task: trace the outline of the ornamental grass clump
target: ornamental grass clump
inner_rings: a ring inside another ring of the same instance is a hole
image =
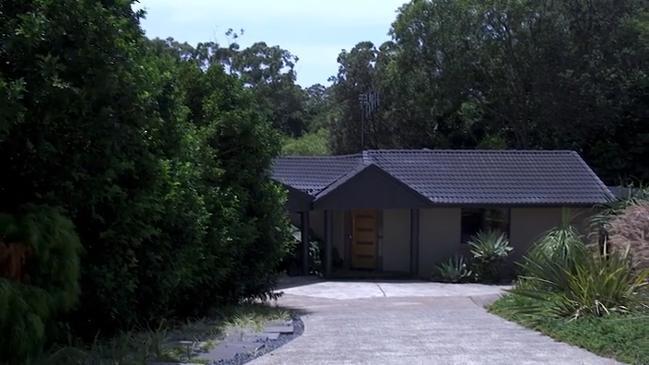
[[[511,293],[534,299],[534,304],[520,310],[542,311],[551,316],[575,319],[588,315],[601,316],[616,312],[621,313],[646,309],[646,305],[639,295],[640,289],[646,285],[649,277],[649,271],[634,272],[627,252],[616,252],[608,253],[585,246],[572,226],[551,230],[536,244],[522,263],[523,275]]]
[[[640,271],[645,269],[649,269],[649,200],[643,200],[631,204],[608,222],[608,240],[607,244],[609,251],[621,253],[628,252],[630,256],[632,267],[636,270]]]

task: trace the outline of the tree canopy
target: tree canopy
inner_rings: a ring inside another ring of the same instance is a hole
[[[230,70],[224,62],[213,62],[214,51],[203,45],[194,47],[176,42],[146,39],[138,23],[143,13],[133,12],[130,1],[104,2],[68,0],[15,1],[0,2],[0,170],[4,171],[0,184],[0,197],[3,222],[21,221],[26,207],[52,213],[53,231],[66,230],[66,235],[41,237],[39,248],[60,245],[58,237],[78,237],[83,250],[68,250],[71,256],[80,253],[80,295],[77,306],[67,303],[65,309],[76,308],[65,320],[75,333],[89,337],[165,318],[198,315],[215,306],[270,295],[280,261],[292,246],[284,209],[285,192],[269,179],[267,172],[272,158],[280,152],[280,134],[273,127],[272,114],[258,107],[258,94],[248,86],[252,76]],[[18,319],[33,315],[26,308],[10,306],[14,313],[0,313],[0,327],[18,331]],[[24,283],[0,276],[1,288],[31,286],[39,290],[45,283],[33,281],[37,267],[28,265]],[[26,245],[30,242],[4,242],[12,224],[0,224],[0,243]],[[30,225],[21,225],[12,237],[30,237],[36,233]],[[77,276],[61,276],[72,282],[59,286],[75,288]],[[45,248],[28,252],[36,258],[48,252]],[[72,264],[77,256],[64,259]],[[48,318],[61,316],[53,312]]]
[[[608,183],[618,183],[622,179],[649,179],[649,88],[648,3],[642,0],[556,1],[463,0],[459,1],[429,0],[414,0],[401,7],[390,31],[392,39],[378,47],[368,42],[360,42],[353,48],[338,55],[339,71],[332,88],[333,100],[342,107],[339,119],[333,126],[331,136],[334,152],[345,153],[367,148],[480,148],[569,149],[578,151]],[[358,101],[359,95],[374,92],[380,94],[380,104],[373,116],[365,121],[363,146],[360,139],[361,115]]]
[[[171,39],[146,39],[139,23],[145,14],[132,9],[133,1],[7,0],[0,2],[0,247],[2,260],[11,260],[12,268],[0,270],[0,327],[4,332],[23,334],[0,346],[0,356],[23,362],[67,328],[85,338],[167,318],[201,315],[214,305],[270,297],[280,262],[293,246],[284,207],[285,191],[270,180],[268,172],[273,158],[281,154],[342,154],[372,148],[569,149],[578,151],[608,184],[627,179],[649,180],[649,2],[645,0],[413,0],[401,7],[389,31],[391,39],[379,46],[365,40],[338,55],[339,70],[329,87],[319,84],[304,88],[296,83],[296,56],[286,49],[260,41],[242,49],[236,41],[242,32],[227,31],[233,42],[225,46],[210,41],[192,45]]]

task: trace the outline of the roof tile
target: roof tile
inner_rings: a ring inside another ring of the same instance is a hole
[[[275,160],[272,169],[273,179],[315,196],[340,179],[342,183],[365,165],[373,164],[415,190],[435,204],[519,204],[523,205],[582,204],[604,203],[615,198],[579,155],[573,151],[513,150],[425,150],[370,150],[354,155],[298,157],[282,157]]]

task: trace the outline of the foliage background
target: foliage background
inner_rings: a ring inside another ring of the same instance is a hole
[[[649,180],[649,107],[649,31],[649,3],[645,0],[553,1],[469,0],[447,1],[413,0],[401,7],[390,31],[392,40],[380,45],[361,41],[350,50],[339,53],[339,72],[334,78],[330,93],[340,112],[332,119],[331,142],[334,153],[356,152],[364,148],[467,148],[568,149],[578,151],[606,183],[619,184],[621,180]],[[380,94],[380,105],[374,116],[367,121],[364,131],[365,146],[361,146],[361,128],[358,95],[372,91]]]
[[[338,55],[339,72],[330,78],[331,86],[317,84],[304,89],[296,84],[295,65],[299,58],[281,47],[258,42],[242,50],[236,42],[240,34],[229,30],[230,44],[202,43],[191,45],[173,40],[146,39],[138,22],[144,14],[132,11],[132,0],[104,1],[76,0],[7,0],[0,3],[0,211],[16,218],[26,206],[38,207],[35,214],[54,211],[80,240],[79,298],[71,312],[54,314],[77,335],[89,337],[172,316],[198,316],[211,306],[269,296],[279,262],[292,247],[283,208],[284,192],[267,178],[271,159],[280,154],[354,153],[367,148],[468,148],[568,149],[577,150],[607,183],[649,178],[649,5],[646,0],[551,1],[473,0],[413,0],[401,7],[389,31],[392,39],[380,46],[364,41]],[[371,117],[361,123],[359,96],[371,92],[378,94],[380,100]],[[3,325],[26,310],[3,314]],[[73,287],[78,279],[70,277],[67,284]],[[54,239],[42,244],[55,248]],[[37,290],[48,283],[32,283]]]
[[[89,337],[167,318],[199,315],[217,305],[270,296],[279,263],[289,249],[290,237],[284,211],[284,191],[270,181],[267,172],[272,158],[280,152],[279,137],[267,112],[257,107],[257,94],[246,87],[248,76],[227,72],[223,62],[213,62],[202,46],[196,48],[168,41],[145,39],[138,22],[143,14],[132,11],[131,1],[3,1],[0,5],[0,165],[3,177],[0,181],[1,210],[15,216],[25,204],[37,204],[44,211],[55,209],[72,222],[83,248],[80,271],[80,298],[62,309],[73,309],[64,319],[74,335]],[[12,307],[13,313],[2,313],[2,328],[30,314],[24,309]],[[47,281],[26,283],[36,291],[47,286]],[[70,285],[77,285],[77,277],[68,279]],[[7,239],[3,230],[0,240]]]

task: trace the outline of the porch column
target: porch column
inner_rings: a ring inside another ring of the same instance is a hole
[[[309,215],[309,211],[299,213],[301,214],[301,233],[302,255],[302,271],[303,275],[309,275],[309,251],[310,241],[309,232],[310,228]]]
[[[410,209],[410,258],[411,256],[410,269],[411,275],[416,276],[418,275],[419,257],[419,209]]]
[[[332,258],[333,254],[332,233],[332,218],[330,210],[324,210],[324,224],[325,246],[325,277],[330,277],[332,272]]]

